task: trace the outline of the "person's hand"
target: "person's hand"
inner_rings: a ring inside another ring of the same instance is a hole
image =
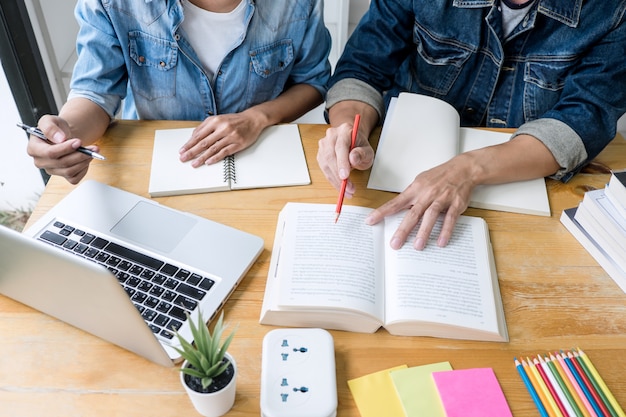
[[[265,126],[247,112],[212,116],[204,120],[193,132],[191,137],[180,150],[180,158],[182,162],[191,161],[192,167],[198,167],[204,164],[209,165],[218,162],[226,157],[251,146],[258,138]]]
[[[468,206],[471,193],[476,184],[472,182],[472,160],[466,154],[462,154],[445,163],[418,175],[414,180],[402,193],[373,211],[365,221],[369,224],[375,224],[379,222],[386,216],[408,209],[407,213],[390,241],[391,248],[398,249],[405,243],[410,233],[419,225],[416,237],[412,243],[414,248],[418,250],[424,249],[435,224],[441,213],[445,213],[442,227],[437,240],[438,246],[446,246],[449,241],[458,217],[465,211]]]
[[[320,139],[317,156],[317,161],[322,171],[327,179],[335,188],[339,190],[344,179],[348,178],[351,170],[354,169],[364,170],[371,167],[374,159],[374,151],[369,143],[367,135],[365,135],[360,128],[357,136],[355,146],[350,152],[352,130],[353,126],[352,123],[343,123],[341,125],[327,129],[325,138]],[[354,194],[355,190],[354,184],[348,181],[345,194],[349,199]]]
[[[68,123],[63,119],[57,116],[49,115],[45,115],[38,121],[38,127],[48,139],[48,142],[34,136],[30,137],[27,147],[27,153],[33,158],[35,166],[40,169],[44,169],[49,175],[57,175],[65,177],[72,184],[77,184],[85,175],[92,160],[90,156],[75,151],[81,144],[81,140],[77,138],[72,138],[70,129]],[[99,148],[96,146],[88,146],[87,148],[98,152]]]

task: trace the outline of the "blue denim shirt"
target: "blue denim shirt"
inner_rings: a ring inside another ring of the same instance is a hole
[[[351,37],[332,77],[327,100],[328,107],[339,101],[352,98],[370,103],[383,115],[385,106],[381,94],[386,93],[387,100],[402,90],[438,97],[452,104],[461,116],[461,125],[520,128],[515,134],[526,133],[536,137],[548,147],[562,167],[555,177],[567,180],[585,163],[595,157],[614,137],[617,119],[626,111],[626,0],[536,0],[526,17],[507,38],[503,38],[502,19],[497,0],[372,0],[370,8]]]
[[[74,69],[69,97],[85,97],[98,104],[113,118],[125,97],[122,118],[200,120],[215,114],[240,112],[252,106],[275,98],[292,85],[309,84],[325,96],[330,73],[330,65],[327,59],[331,43],[329,34],[323,22],[323,2],[319,0],[247,0],[245,19],[247,31],[236,48],[227,55],[213,81],[205,73],[196,54],[188,42],[180,26],[184,16],[180,0],[79,0],[74,13],[81,27],[77,39],[78,59]]]

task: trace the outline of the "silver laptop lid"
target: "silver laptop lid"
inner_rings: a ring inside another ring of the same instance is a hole
[[[114,276],[105,269],[91,262],[56,249],[46,244],[0,225],[0,293],[140,355],[156,363],[166,366],[172,366],[173,362],[147,325],[144,320]]]

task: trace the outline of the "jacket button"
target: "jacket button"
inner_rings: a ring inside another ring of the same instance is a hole
[[[138,60],[140,61],[138,62],[144,63],[146,60],[144,56],[139,56]]]
[[[164,61],[160,61],[159,64],[161,67],[165,67],[166,65]]]

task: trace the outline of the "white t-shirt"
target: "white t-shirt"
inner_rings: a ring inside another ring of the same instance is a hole
[[[209,77],[213,79],[224,58],[243,38],[245,34],[245,20],[246,1],[242,0],[238,6],[230,12],[224,13],[209,12],[187,1],[182,2],[184,10],[184,19],[181,26],[187,36],[187,39],[198,56]]]
[[[505,38],[513,31],[526,16],[530,10],[529,6],[535,1],[533,0],[526,2],[522,5],[512,7],[508,5],[506,1],[501,1],[501,6],[502,18],[504,34]]]

